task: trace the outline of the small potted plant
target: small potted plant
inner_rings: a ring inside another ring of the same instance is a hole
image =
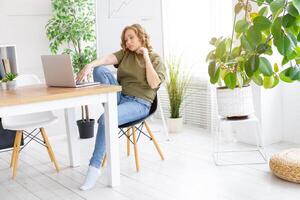
[[[267,89],[275,87],[280,81],[291,82],[296,80],[300,80],[300,47],[297,45],[300,40],[300,33],[298,20],[300,11],[300,5],[298,1],[278,0],[238,0],[234,8],[234,18],[231,37],[223,38],[212,38],[210,42],[215,48],[208,53],[207,60],[209,62],[208,69],[211,84],[219,84],[217,91],[217,98],[219,113],[223,117],[234,117],[239,116],[243,117],[254,112],[252,100],[251,89],[248,84],[252,82]],[[270,63],[270,57],[273,53],[274,47],[282,57],[280,62]],[[259,8],[257,11],[252,11],[252,4]],[[281,66],[285,66],[289,66],[284,70],[280,70]],[[238,15],[243,17],[238,19]]]
[[[16,88],[16,82],[15,78],[17,77],[17,74],[12,73],[8,73],[4,76],[6,77],[1,81],[6,82],[6,86],[7,90],[12,90]]]
[[[168,128],[169,132],[173,132],[174,133],[182,131],[183,119],[181,115],[180,112],[182,105],[183,102],[186,96],[186,90],[190,80],[190,78],[189,74],[182,70],[182,67],[181,60],[175,57],[170,57],[166,59],[165,60],[165,65],[168,72],[168,76],[166,82],[166,87],[169,99],[170,115],[169,119],[168,120]]]
[[[5,78],[4,80],[4,78],[0,80],[0,91],[3,90],[7,89],[6,88]]]

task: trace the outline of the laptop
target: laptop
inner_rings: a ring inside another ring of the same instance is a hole
[[[48,86],[61,87],[72,87],[76,88],[79,87],[83,87],[95,85],[99,85],[101,83],[97,82],[84,82],[76,83],[70,55],[42,55],[41,57],[45,79]]]

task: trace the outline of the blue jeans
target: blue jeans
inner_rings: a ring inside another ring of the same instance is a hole
[[[151,103],[147,101],[137,97],[125,95],[118,91],[117,97],[117,101],[118,107],[117,105],[118,119],[118,125],[120,125],[140,119],[145,117],[149,114],[150,106],[151,108]],[[94,167],[100,168],[105,151],[105,133],[104,114],[102,114],[98,121],[98,128],[95,145],[93,154],[90,160],[90,165]],[[94,80],[103,84],[117,85],[118,83],[110,70],[105,67],[98,67],[94,69],[93,74]]]

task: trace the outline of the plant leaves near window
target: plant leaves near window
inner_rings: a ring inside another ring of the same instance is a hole
[[[259,65],[259,57],[256,55],[251,56],[246,62],[245,65],[245,70],[248,77],[252,77],[252,76],[257,69],[258,69]]]
[[[259,60],[259,66],[260,70],[264,76],[271,76],[273,74],[272,67],[270,63],[266,58],[262,57],[260,57]]]
[[[256,29],[256,30],[261,31],[270,29],[271,25],[271,23],[269,19],[263,16],[259,16],[255,18],[253,22]]]
[[[207,61],[209,61],[208,68],[211,84],[220,83],[232,89],[236,87],[240,87],[252,81],[256,84],[265,88],[272,88],[279,84],[279,80],[286,82],[292,82],[296,80],[300,80],[300,54],[300,47],[297,42],[300,42],[300,0],[239,0],[234,8],[234,20],[231,37],[215,39],[213,50],[209,52]],[[270,57],[275,50],[282,56],[279,58]],[[278,67],[278,59],[281,60],[282,69]],[[290,64],[287,70],[285,65]],[[255,4],[253,11],[251,5]],[[276,61],[275,65],[272,61]]]
[[[225,76],[224,80],[227,87],[231,89],[234,89],[236,86],[237,79],[236,74],[230,73],[229,73]]]
[[[298,13],[300,13],[300,0],[293,0],[292,2],[295,8],[297,9]]]

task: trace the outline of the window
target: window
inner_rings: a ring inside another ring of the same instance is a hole
[[[165,56],[172,54],[179,56],[182,55],[182,62],[187,67],[193,67],[193,75],[200,76],[207,76],[207,64],[205,60],[207,54],[212,47],[209,44],[209,40],[214,36],[230,36],[231,32],[232,14],[232,0],[212,0],[206,1],[184,0],[162,0],[163,4],[163,19],[164,41]]]

